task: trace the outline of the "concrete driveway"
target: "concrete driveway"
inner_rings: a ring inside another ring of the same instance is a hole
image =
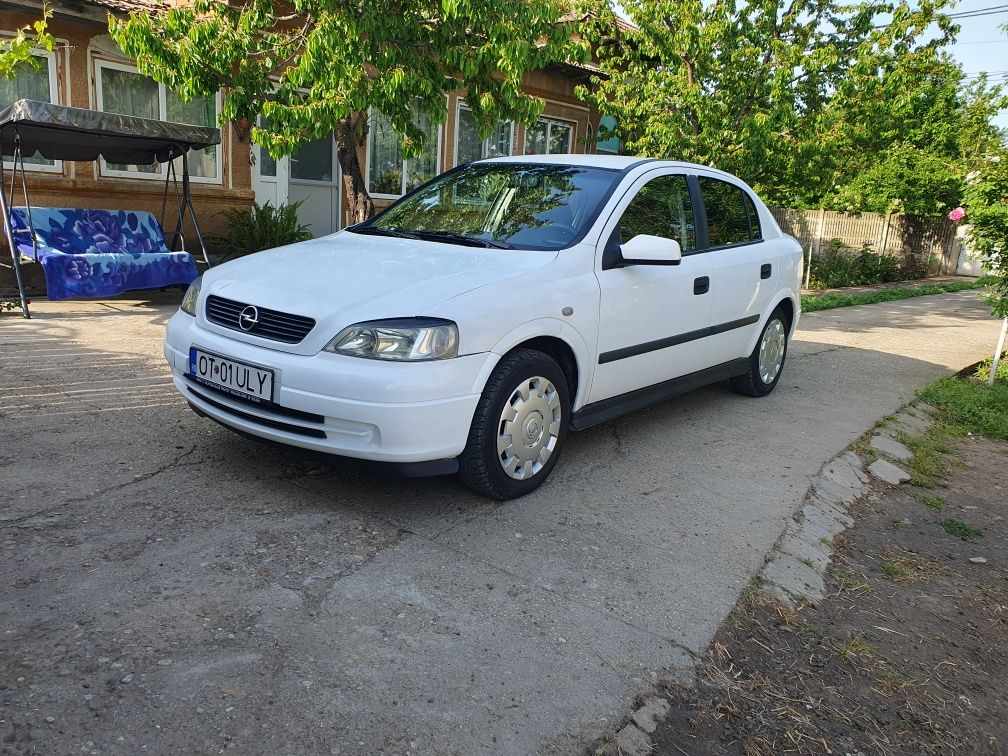
[[[767,399],[742,398],[717,385],[573,436],[550,483],[531,496],[503,504],[478,498],[452,479],[375,480],[250,442],[194,415],[172,389],[160,353],[161,332],[174,306],[142,299],[97,303],[37,303],[34,321],[0,315],[0,511],[4,588],[0,600],[0,741],[16,752],[211,753],[486,753],[576,752],[624,714],[635,697],[658,678],[681,675],[709,640],[801,501],[817,469],[929,380],[980,359],[993,348],[998,328],[973,292],[805,315],[777,391]]]

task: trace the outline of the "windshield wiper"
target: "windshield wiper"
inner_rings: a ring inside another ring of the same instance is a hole
[[[511,249],[512,245],[494,240],[471,236],[449,231],[437,231],[417,230],[413,232],[417,238],[454,243],[470,246],[478,246],[490,248],[507,249]]]
[[[349,230],[355,233],[413,239],[416,240],[421,238],[418,234],[396,228],[386,228],[374,226],[360,226]]]

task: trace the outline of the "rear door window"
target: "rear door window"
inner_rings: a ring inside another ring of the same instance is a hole
[[[721,247],[747,243],[753,239],[744,193],[740,187],[717,179],[701,176],[699,181],[707,217],[709,247]],[[759,234],[757,221],[757,237]]]

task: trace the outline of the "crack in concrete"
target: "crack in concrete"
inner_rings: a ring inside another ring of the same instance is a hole
[[[0,528],[22,527],[22,524],[37,517],[55,512],[69,505],[86,502],[109,493],[127,488],[150,479],[178,466],[186,466],[201,464],[204,460],[197,460],[190,462],[183,462],[184,459],[196,451],[197,447],[193,445],[186,451],[178,455],[170,462],[152,471],[134,476],[132,480],[117,484],[104,489],[99,489],[85,496],[66,499],[58,504],[38,510],[32,513],[1,523]]]

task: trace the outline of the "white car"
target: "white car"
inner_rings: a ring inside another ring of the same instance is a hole
[[[712,382],[726,379],[740,392],[763,397],[776,387],[800,312],[801,247],[782,231],[764,204],[743,181],[721,171],[687,163],[612,156],[551,155],[511,157],[477,162],[451,170],[409,194],[370,220],[327,237],[250,255],[211,269],[192,285],[167,328],[164,350],[177,387],[195,411],[245,435],[347,457],[393,464],[400,474],[459,474],[467,486],[502,500],[524,495],[542,484],[558,461],[568,434]]]

